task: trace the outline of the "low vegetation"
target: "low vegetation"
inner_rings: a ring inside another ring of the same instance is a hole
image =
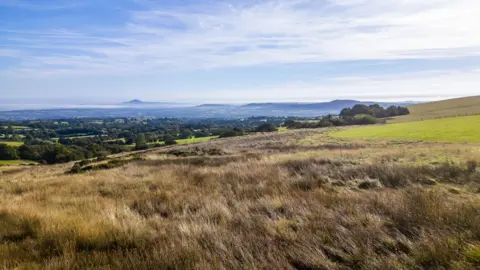
[[[473,97],[468,97],[425,103],[413,105],[408,107],[410,114],[405,116],[401,116],[393,118],[388,121],[390,123],[399,123],[404,122],[419,121],[449,117],[465,116],[470,115],[475,115],[480,114],[480,96],[471,96]]]
[[[447,118],[396,124],[392,124],[381,126],[373,126],[369,127],[355,128],[331,134],[333,136],[343,138],[380,138],[403,139],[428,141],[447,142],[480,142],[480,114],[474,116],[470,116]]]
[[[6,127],[0,129],[1,145],[8,145],[8,154],[3,154],[0,148],[0,160],[9,160],[26,159],[45,164],[52,164],[96,158],[102,158],[109,155],[138,150],[142,150],[179,144],[190,144],[204,142],[212,139],[239,136],[255,132],[274,131],[278,125],[284,122],[285,118],[281,117],[253,117],[241,119],[185,119],[163,118],[156,119],[148,118],[97,119],[76,119],[41,121],[0,122],[0,126]],[[266,125],[271,130],[263,130]]]
[[[3,268],[32,269],[475,269],[480,267],[480,170],[480,147],[475,144],[451,144],[383,139],[369,140],[330,137],[330,129],[310,129],[257,134],[209,141],[195,145],[180,145],[148,150],[127,156],[84,162],[81,167],[109,164],[116,159],[130,160],[124,163],[78,174],[64,174],[71,168],[71,164],[33,167],[0,172],[0,262]]]
[[[327,115],[322,117],[316,121],[300,121],[292,119],[287,119],[283,125],[287,128],[291,129],[312,128],[316,128],[337,126],[360,125],[371,125],[379,123],[385,123],[385,118],[389,117],[393,117],[401,115],[408,115],[409,111],[408,108],[399,106],[391,106],[386,109],[377,104],[367,106],[362,104],[358,104],[351,108],[346,108],[342,110],[338,116]]]

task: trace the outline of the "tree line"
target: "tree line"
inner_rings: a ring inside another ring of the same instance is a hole
[[[377,104],[368,106],[363,104],[358,104],[350,108],[343,108],[338,116],[328,115],[324,116],[317,121],[301,121],[293,119],[288,119],[284,122],[284,126],[290,129],[309,128],[316,128],[336,126],[361,125],[370,125],[384,122],[385,118],[403,115],[407,115],[410,113],[407,107],[396,106],[392,106],[385,108]]]

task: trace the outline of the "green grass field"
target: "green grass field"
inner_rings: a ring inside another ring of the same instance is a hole
[[[25,126],[12,126],[13,129],[16,130],[29,129],[29,127]],[[7,126],[2,126],[3,129],[7,129],[9,127]]]
[[[16,147],[20,146],[24,144],[24,142],[8,141],[6,141],[0,140],[0,144],[7,144],[7,145]]]
[[[443,142],[480,142],[480,114],[473,116],[469,116],[439,119],[413,122],[375,126],[353,128],[339,132],[331,133],[331,136],[339,138],[383,138],[398,139],[417,140]]]
[[[0,160],[0,166],[3,165],[14,165],[31,164],[36,164],[36,162],[25,160]]]
[[[188,144],[204,142],[214,139],[218,138],[218,136],[211,136],[207,137],[197,138],[184,139],[176,140],[178,144]]]

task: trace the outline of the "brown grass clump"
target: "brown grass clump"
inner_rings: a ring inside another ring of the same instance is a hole
[[[320,147],[336,143],[322,131],[299,131],[214,141],[192,148],[182,146],[150,152],[117,168],[85,172],[81,174],[64,174],[73,164],[35,167],[0,175],[0,263],[4,268],[31,269],[474,269],[480,266],[480,198],[477,191],[480,187],[480,175],[473,162],[477,160],[475,146],[388,142],[368,143],[361,147],[341,147],[346,141],[339,141],[339,147]],[[278,148],[282,144],[290,147],[288,151]],[[349,145],[356,145],[362,142],[352,141]]]

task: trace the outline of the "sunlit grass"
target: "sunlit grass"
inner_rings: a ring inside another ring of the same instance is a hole
[[[476,145],[434,143],[413,141],[401,142],[393,140],[340,139],[328,136],[328,128],[254,134],[189,146],[183,145],[129,154],[139,157],[120,167],[77,174],[65,174],[71,166],[66,164],[20,168],[4,166],[0,175],[0,259],[4,269],[390,269],[473,269],[479,264],[480,221],[478,192],[480,175],[477,166],[480,150]],[[444,157],[455,157],[455,163],[443,162]],[[190,154],[174,156],[172,150]],[[182,142],[194,143],[199,141],[190,139]]]
[[[0,160],[0,165],[15,165],[30,164],[34,164],[36,163],[32,161],[22,160]]]
[[[24,143],[25,142],[10,141],[6,141],[0,140],[0,144],[5,144],[11,146],[18,147],[23,145]]]
[[[331,136],[338,138],[380,138],[397,139],[416,140],[442,142],[480,142],[480,115],[470,116],[447,118],[414,122],[363,127],[353,128],[338,132],[332,132]]]
[[[199,143],[208,141],[214,139],[218,138],[218,136],[208,136],[210,137],[192,138],[186,139],[182,139],[176,140],[177,144],[183,144],[181,145],[188,144]]]

